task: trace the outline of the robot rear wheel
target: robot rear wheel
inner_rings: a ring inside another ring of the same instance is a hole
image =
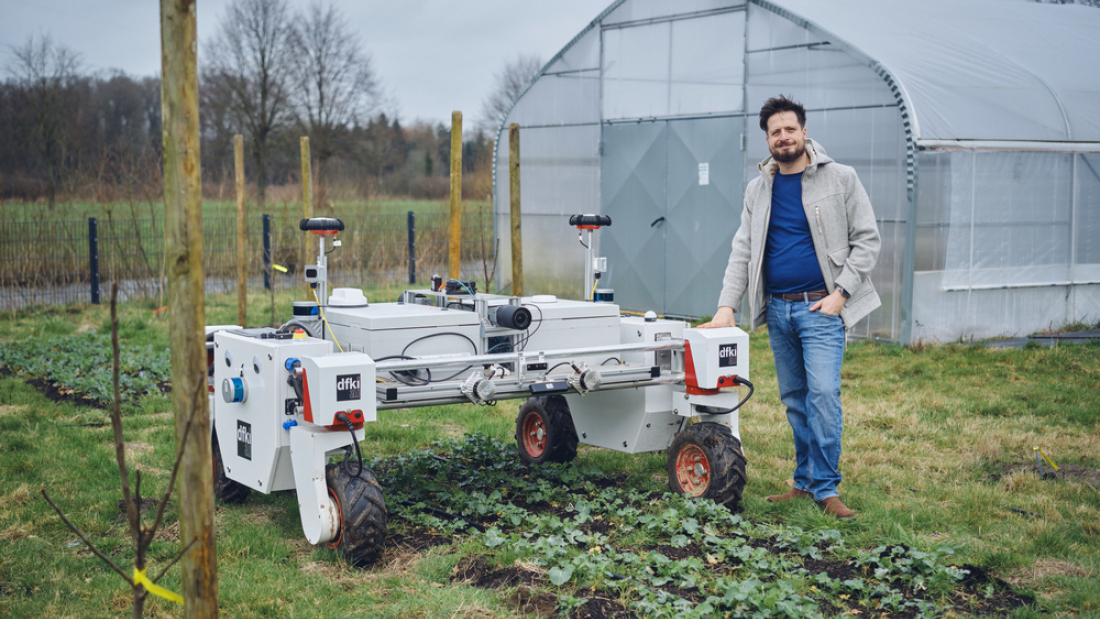
[[[520,408],[516,423],[516,438],[519,455],[522,460],[530,464],[541,464],[545,462],[569,462],[575,459],[579,440],[565,399],[559,395],[530,397]]]

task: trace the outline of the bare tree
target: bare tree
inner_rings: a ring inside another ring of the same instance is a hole
[[[544,63],[539,56],[521,54],[512,61],[506,63],[502,69],[496,74],[496,83],[492,92],[482,103],[482,111],[481,128],[487,133],[494,135],[514,101],[521,95],[529,84],[539,73]]]
[[[14,59],[8,69],[23,90],[33,115],[35,147],[43,158],[46,174],[49,208],[53,210],[56,200],[57,188],[64,172],[68,126],[66,111],[68,88],[77,77],[80,61],[76,53],[60,45],[55,44],[47,34],[37,37],[32,34],[22,46],[10,48]]]
[[[248,137],[252,157],[255,162],[259,209],[264,209],[268,143],[273,133],[287,124],[291,118],[287,87],[292,32],[286,0],[235,0],[228,7],[218,32],[208,46],[208,60],[203,70],[204,99],[211,104],[203,107],[227,112]]]
[[[1047,4],[1078,4],[1091,7],[1100,8],[1100,0],[1034,0],[1035,2]]]
[[[381,93],[370,55],[364,51],[360,38],[346,27],[347,20],[333,4],[326,6],[315,0],[304,13],[295,20],[294,37],[294,71],[296,106],[299,121],[308,132],[313,153],[317,160],[315,174],[319,186],[326,177],[325,165],[337,150],[337,138],[357,123],[363,123],[380,104]]]
[[[136,481],[132,491],[129,480],[129,469],[126,463],[121,410],[120,377],[119,323],[117,310],[118,282],[112,284],[110,309],[113,365],[113,397],[109,416],[113,431],[117,467],[119,471],[123,498],[120,504],[125,506],[134,557],[134,570],[129,574],[109,556],[101,551],[88,539],[87,535],[74,524],[42,487],[41,494],[62,520],[94,554],[121,576],[133,589],[132,619],[141,619],[144,615],[144,607],[148,592],[183,604],[183,599],[176,595],[155,585],[167,572],[197,542],[195,538],[186,543],[180,553],[163,567],[157,575],[151,578],[144,575],[147,565],[147,550],[154,540],[163,519],[181,463],[184,449],[192,429],[192,418],[186,422],[166,488],[156,507],[155,519],[151,525],[144,524],[141,512],[144,504],[141,493],[141,471],[135,471]]]

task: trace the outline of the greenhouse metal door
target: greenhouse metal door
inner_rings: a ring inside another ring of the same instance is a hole
[[[604,126],[601,189],[603,213],[611,216],[614,224],[601,232],[601,252],[608,258],[609,282],[614,288],[617,302],[625,309],[681,316],[711,315],[715,310],[732,238],[739,222],[744,168],[740,143],[744,122],[741,117],[729,117]]]

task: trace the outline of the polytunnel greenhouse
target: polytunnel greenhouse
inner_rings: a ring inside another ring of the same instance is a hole
[[[566,216],[596,212],[611,216],[613,225],[598,232],[598,252],[609,264],[600,286],[611,288],[622,309],[688,317],[713,314],[742,205],[742,191],[769,152],[756,116],[765,99],[783,93],[806,106],[808,136],[824,146],[831,158],[854,167],[873,201],[883,244],[872,278],[884,305],[848,331],[854,336],[907,343],[1022,335],[1081,322],[1100,322],[1100,55],[1100,10],[1078,5],[1055,5],[1015,0],[922,1],[874,0],[619,0],[606,9],[549,62],[514,103],[496,137],[494,198],[497,229],[505,239],[510,224],[508,126],[519,124],[524,276],[526,290],[582,296],[584,251]],[[499,264],[510,264],[510,249],[503,242]],[[497,285],[509,285],[510,272]]]

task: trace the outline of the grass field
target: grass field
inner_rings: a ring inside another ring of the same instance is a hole
[[[293,494],[253,495],[246,504],[216,507],[220,602],[225,617],[415,617],[622,616],[623,611],[646,616],[790,616],[846,614],[863,617],[931,614],[1100,617],[1100,345],[1002,350],[956,345],[910,348],[866,342],[850,343],[844,359],[845,443],[842,496],[861,515],[856,522],[838,522],[819,513],[810,502],[770,505],[763,497],[786,490],[793,464],[790,432],[779,402],[766,332],[751,338],[751,365],[757,395],[740,411],[749,478],[741,515],[660,495],[667,489],[663,454],[626,455],[582,446],[575,465],[532,472],[516,464],[510,447],[518,401],[504,401],[492,407],[454,406],[380,413],[362,445],[387,489],[391,537],[382,561],[366,570],[347,567],[333,551],[308,545],[303,537]],[[124,566],[131,558],[108,425],[101,406],[80,404],[54,390],[52,399],[8,367],[0,382],[0,617],[110,617],[128,614],[129,590],[112,571],[88,553],[41,499],[43,487],[97,543]],[[145,475],[147,496],[162,490],[173,458],[172,418],[168,398],[153,393],[123,407],[130,462]],[[0,345],[13,350],[57,338],[88,338],[109,333],[106,307],[75,306],[17,313],[0,323]],[[120,332],[126,344],[164,351],[167,321],[146,302],[123,305]],[[400,505],[400,499],[433,503],[490,527],[486,534]],[[153,566],[167,562],[178,550],[178,529],[170,525],[150,549]],[[235,322],[235,298],[210,297],[207,324]],[[1040,446],[1060,467],[1053,480],[1038,478],[1032,446]],[[149,617],[179,617],[180,607],[157,599],[145,608]],[[707,611],[706,588],[723,588],[731,606]],[[268,317],[269,297],[250,296],[250,316]],[[179,590],[178,567],[163,582]],[[972,578],[957,580],[955,569],[968,566]],[[367,291],[373,302],[397,291]]]

